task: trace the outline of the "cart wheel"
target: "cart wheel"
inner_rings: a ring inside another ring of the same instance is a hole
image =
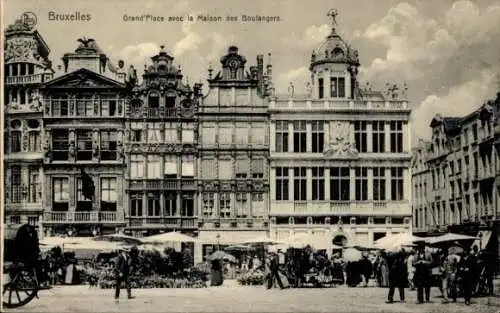
[[[15,308],[23,306],[30,302],[37,295],[38,289],[38,285],[36,279],[33,274],[26,270],[22,270],[15,274],[11,281],[3,285],[3,307],[8,308]]]

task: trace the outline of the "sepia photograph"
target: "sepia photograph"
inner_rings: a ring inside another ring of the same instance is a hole
[[[3,312],[409,312],[500,313],[500,2],[493,0],[264,0],[242,1],[216,0],[0,0],[2,43],[0,78],[2,162],[0,166],[1,232],[1,295]]]

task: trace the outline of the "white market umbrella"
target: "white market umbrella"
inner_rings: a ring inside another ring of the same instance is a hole
[[[354,248],[348,248],[343,251],[343,259],[348,262],[352,262],[359,261],[362,257],[362,252]]]
[[[401,233],[394,236],[389,240],[380,242],[378,240],[375,245],[377,248],[386,250],[391,251],[395,251],[399,250],[403,247],[407,246],[411,246],[414,242],[424,240],[426,239],[424,238],[412,235],[411,233]],[[380,238],[383,239],[385,238]]]
[[[303,248],[309,245],[310,246],[317,250],[328,249],[332,247],[332,243],[325,237],[315,236],[312,234],[304,233],[306,234],[297,234],[292,236],[285,241],[285,245],[287,245],[292,248]]]
[[[443,235],[430,238],[429,241],[430,244],[434,244],[446,242],[451,242],[467,240],[472,240],[477,239],[476,237],[465,235],[452,233],[448,233]]]
[[[144,242],[140,239],[135,237],[117,233],[114,234],[104,235],[92,238],[96,241],[101,241],[118,242],[122,242],[128,244],[136,245],[140,245]]]
[[[261,236],[263,237],[259,237],[243,241],[242,243],[244,244],[251,245],[273,245],[282,244],[284,243],[270,238],[266,236]]]
[[[40,245],[46,246],[44,248],[50,248],[58,246],[65,246],[71,244],[78,244],[86,240],[82,237],[70,237],[54,236],[50,236],[44,238],[39,241]]]
[[[246,245],[240,245],[236,244],[238,245],[232,245],[225,248],[224,247],[224,251],[242,251],[244,252],[254,250],[254,248]]]
[[[166,233],[160,234],[147,237],[143,238],[142,241],[144,243],[158,244],[162,244],[170,242],[197,242],[199,241],[195,238],[176,232],[168,232]]]
[[[65,244],[63,248],[67,251],[90,250],[104,252],[109,251],[113,251],[118,250],[125,247],[124,245],[118,242],[96,241],[91,238],[86,239],[88,240],[81,240],[80,242],[74,243]]]

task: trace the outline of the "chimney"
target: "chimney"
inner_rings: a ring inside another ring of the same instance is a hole
[[[257,55],[257,74],[258,86],[258,90],[261,94],[264,92],[263,88],[264,78],[263,80],[264,72],[264,68],[263,55]]]

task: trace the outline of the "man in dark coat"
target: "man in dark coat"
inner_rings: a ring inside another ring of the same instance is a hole
[[[406,268],[404,252],[402,250],[401,252],[393,253],[387,255],[387,261],[389,272],[388,271],[389,281],[389,288],[388,299],[387,303],[393,303],[395,290],[397,288],[399,292],[400,301],[403,302],[405,301],[405,296],[404,289],[406,285],[407,281],[407,268]]]
[[[120,295],[120,291],[122,282],[124,283],[127,291],[127,295],[129,299],[132,299],[130,280],[130,276],[133,270],[133,257],[136,252],[137,248],[135,247],[131,249],[130,254],[123,250],[119,254],[115,263],[115,284],[116,282],[115,291],[115,300],[117,303]]]
[[[424,291],[425,293],[425,302],[430,302],[430,292],[432,275],[431,272],[431,266],[433,262],[433,258],[429,251],[425,251],[425,243],[426,242],[422,241],[417,243],[417,251],[414,263],[415,269],[414,282],[417,289],[417,296],[418,300],[417,303],[420,304],[424,302]]]
[[[38,266],[38,260],[40,252],[39,245],[39,240],[37,232],[34,226],[29,224],[23,224],[17,231],[14,243],[15,250],[14,253],[17,256],[18,260],[23,262],[27,268],[33,268],[37,269],[37,275],[39,271]]]
[[[465,249],[462,257],[458,265],[459,269],[459,275],[461,279],[461,283],[463,294],[465,301],[465,305],[470,305],[471,301],[472,291],[473,285],[474,287],[475,275],[474,270],[477,262],[473,254],[471,254],[469,249]]]
[[[279,268],[278,255],[273,253],[271,253],[270,258],[269,270],[270,272],[268,276],[267,289],[271,289],[273,287],[273,283],[276,278],[277,282],[280,288],[280,289],[284,289],[284,286],[279,275]]]

